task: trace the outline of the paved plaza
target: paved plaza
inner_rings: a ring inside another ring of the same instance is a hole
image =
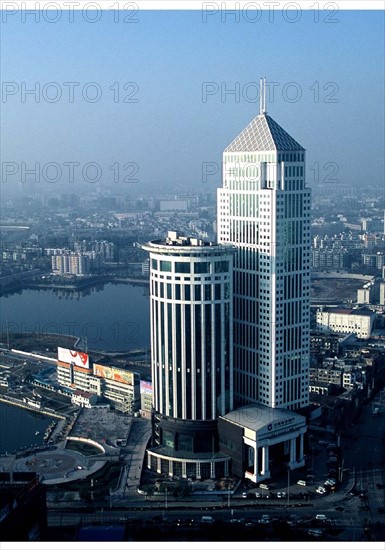
[[[107,454],[119,454],[119,443],[123,440],[127,440],[131,429],[132,419],[126,415],[113,410],[94,408],[89,409],[82,409],[71,432],[71,437],[81,437],[93,440],[103,445]]]
[[[37,472],[45,484],[63,483],[87,477],[103,467],[107,460],[117,460],[129,437],[132,424],[132,419],[118,412],[106,409],[83,409],[76,420],[70,434],[70,438],[79,438],[98,443],[104,449],[104,453],[86,456],[75,450],[65,448],[67,441],[55,445],[52,449],[37,450],[32,449],[22,457],[18,458],[14,455],[7,455],[0,457],[0,471],[8,471],[21,472],[26,471]]]

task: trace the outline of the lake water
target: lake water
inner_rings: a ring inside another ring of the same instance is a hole
[[[83,291],[39,290],[24,290],[20,293],[0,297],[0,321],[1,331],[5,333],[8,325],[9,333],[16,332],[22,333],[33,332],[38,334],[57,333],[86,338],[88,349],[100,349],[110,351],[125,351],[150,346],[150,320],[148,287],[123,284],[107,284],[95,286]]]
[[[33,413],[21,408],[4,404],[0,401],[0,454],[7,452],[11,453],[23,447],[27,447],[43,443],[45,431],[48,426],[54,419],[43,414]],[[36,432],[39,432],[36,436]]]
[[[0,298],[0,323],[1,331],[18,332],[25,333],[33,331],[38,334],[57,333],[86,338],[88,349],[101,349],[109,351],[122,351],[150,347],[150,327],[148,287],[123,284],[107,284],[95,286],[83,291],[27,290]],[[11,452],[22,447],[42,443],[46,427],[52,422],[52,418],[16,407],[0,403],[0,453]],[[41,433],[35,435],[36,430]]]

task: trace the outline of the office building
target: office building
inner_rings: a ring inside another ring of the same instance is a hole
[[[237,409],[219,418],[220,450],[232,457],[232,472],[255,482],[267,479],[282,469],[294,469],[304,465],[304,435],[306,431],[306,418],[294,411],[306,407],[309,402],[310,316],[310,191],[305,184],[305,149],[266,113],[264,87],[262,84],[260,114],[232,141],[223,153],[223,188],[218,189],[218,209],[217,220],[218,242],[232,244],[237,250],[234,260],[234,401]]]
[[[232,141],[223,153],[223,188],[218,189],[218,242],[233,244],[237,249],[234,264],[234,398],[237,405],[255,403],[275,408],[300,409],[308,405],[310,286],[310,191],[305,185],[305,149],[267,114],[262,93],[260,114]]]
[[[148,467],[160,473],[175,476],[203,478],[228,475],[229,457],[219,452],[217,418],[233,409],[233,338],[232,287],[233,247],[220,245],[180,236],[175,232],[169,232],[167,239],[152,241],[143,247],[150,255],[151,354],[153,399],[153,445],[148,451]]]

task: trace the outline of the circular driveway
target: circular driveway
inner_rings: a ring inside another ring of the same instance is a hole
[[[83,469],[87,469],[87,458],[78,452],[69,450],[56,450],[54,451],[45,451],[30,455],[16,460],[14,467],[15,471],[33,471],[47,479],[56,478],[68,478],[70,473],[77,472],[83,475],[76,475],[76,477],[84,477]]]

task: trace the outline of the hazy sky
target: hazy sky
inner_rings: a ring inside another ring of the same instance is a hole
[[[321,181],[338,167],[338,183],[365,186],[380,185],[384,176],[384,12],[342,11],[337,14],[320,13],[320,22],[315,22],[314,12],[303,12],[299,22],[289,23],[279,11],[270,23],[267,11],[254,23],[242,16],[237,23],[231,16],[223,23],[220,14],[208,16],[205,23],[199,11],[140,12],[131,16],[137,23],[114,22],[112,12],[104,12],[99,21],[91,24],[75,13],[75,21],[70,24],[68,14],[63,13],[57,23],[35,22],[30,15],[23,23],[19,14],[2,23],[1,62],[3,87],[2,102],[2,162],[16,162],[19,175],[8,177],[8,183],[20,180],[22,161],[29,167],[38,161],[42,167],[47,163],[58,163],[63,171],[61,182],[65,189],[71,169],[62,163],[80,162],[80,168],[73,166],[80,190],[83,181],[81,171],[87,163],[97,163],[102,171],[101,184],[107,188],[113,180],[112,164],[120,167],[119,181],[133,172],[134,165],[124,166],[126,162],[137,163],[139,184],[125,183],[126,188],[158,189],[162,186],[187,192],[199,189],[214,190],[220,183],[220,172],[202,181],[202,162],[220,164],[223,149],[259,112],[255,85],[261,76],[274,83],[274,100],[267,105],[268,113],[307,150],[309,184],[314,184],[314,162],[319,163]],[[34,88],[36,82],[40,84],[39,101],[24,90]],[[225,92],[238,86],[238,98]],[[86,178],[97,177],[91,165]],[[201,96],[206,86],[211,95]],[[73,81],[73,101],[70,100],[71,85]],[[46,178],[56,178],[52,170]],[[335,22],[324,21],[326,15]],[[208,169],[215,171],[215,164]]]

